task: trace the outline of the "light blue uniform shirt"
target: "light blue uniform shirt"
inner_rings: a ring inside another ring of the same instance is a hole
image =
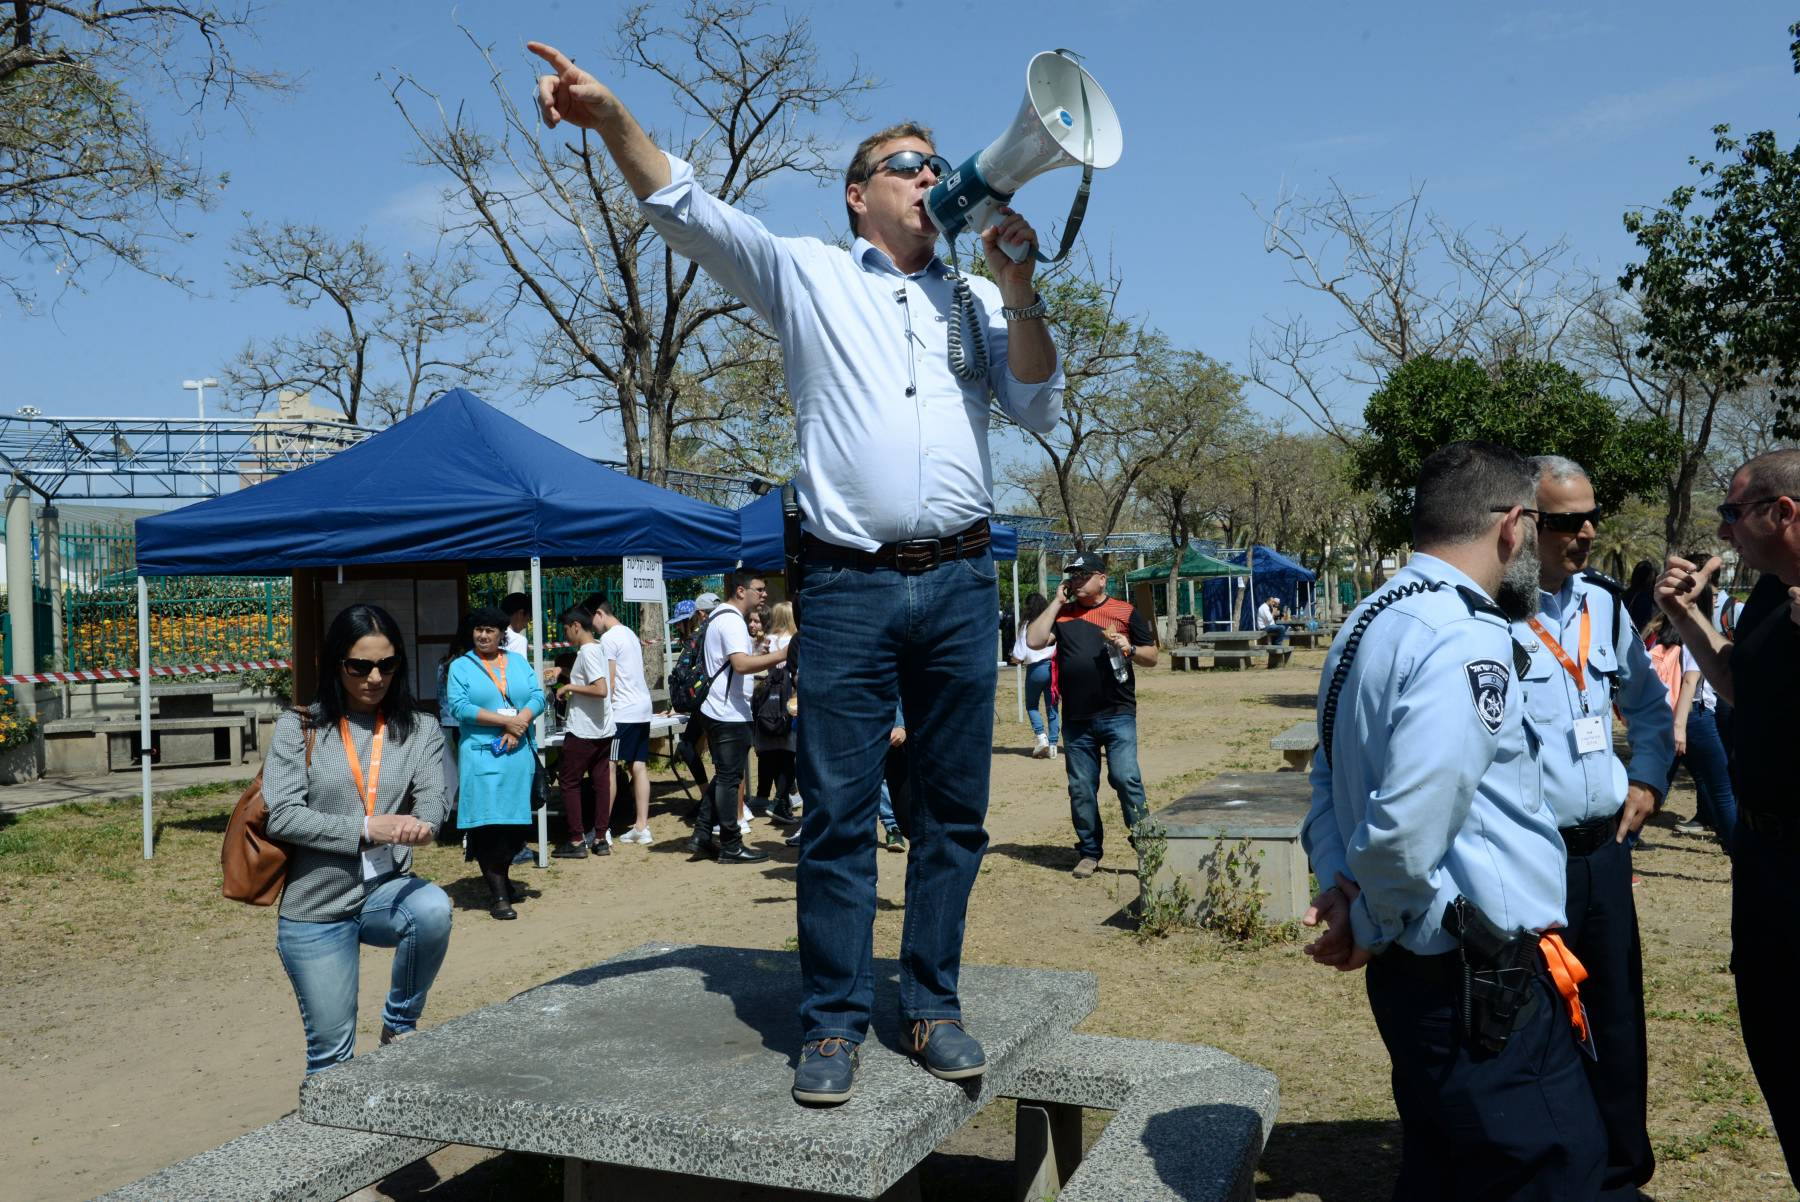
[[[1355,942],[1378,953],[1393,943],[1427,956],[1453,950],[1457,941],[1441,928],[1444,910],[1460,893],[1503,929],[1540,930],[1565,923],[1565,850],[1541,791],[1539,742],[1513,678],[1512,627],[1469,577],[1441,559],[1416,553],[1405,568],[1372,595],[1377,598],[1412,582],[1444,581],[1446,587],[1401,599],[1375,616],[1363,635],[1337,700],[1333,767],[1327,767],[1322,744],[1311,771],[1312,805],[1303,828],[1303,841],[1321,886],[1330,886],[1340,872],[1362,888],[1350,912]],[[1351,615],[1329,652],[1321,680],[1320,713],[1347,639],[1370,600],[1366,599]]]
[[[1064,378],[1060,363],[1045,382],[1027,385],[1011,375],[999,289],[986,279],[969,277],[990,359],[986,378],[964,383],[950,369],[947,347],[952,284],[940,259],[913,276],[903,275],[886,254],[859,237],[848,251],[817,239],[776,237],[758,220],[712,197],[697,185],[691,165],[670,155],[671,184],[639,202],[649,221],[674,252],[700,265],[718,284],[756,310],[777,334],[782,345],[785,382],[795,407],[800,459],[796,483],[807,530],[828,543],[867,550],[892,542],[954,534],[993,514],[988,436],[990,392],[1005,413],[1027,429],[1046,434],[1060,418]]]
[[[1666,688],[1656,674],[1630,617],[1618,613],[1618,645],[1613,645],[1614,613],[1621,606],[1616,594],[1578,572],[1555,594],[1541,592],[1538,622],[1564,649],[1571,662],[1578,662],[1582,610],[1589,614],[1590,640],[1582,690],[1527,621],[1514,624],[1514,636],[1532,657],[1521,679],[1529,716],[1543,734],[1542,765],[1545,795],[1561,827],[1571,827],[1618,813],[1632,779],[1664,792],[1673,756],[1673,717]],[[1605,750],[1583,754],[1577,751],[1574,722],[1584,716],[1598,716],[1606,726]],[[1615,701],[1626,722],[1631,761],[1628,771],[1612,751],[1612,711]]]

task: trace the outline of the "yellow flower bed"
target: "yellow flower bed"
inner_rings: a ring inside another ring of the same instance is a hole
[[[272,622],[262,614],[211,615],[207,614],[152,614],[150,619],[151,663],[155,665],[242,661],[287,658],[291,647],[292,623],[289,613],[276,613]],[[83,621],[68,632],[69,663],[83,667],[136,667],[138,660],[138,640],[136,619],[108,618]]]

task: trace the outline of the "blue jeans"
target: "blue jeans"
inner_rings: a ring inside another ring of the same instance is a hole
[[[336,921],[310,922],[279,918],[276,948],[296,994],[306,1036],[307,1075],[351,1059],[354,1051],[361,944],[396,948],[389,992],[383,1011],[383,1025],[400,1032],[413,1031],[421,1017],[429,991],[445,958],[451,929],[451,905],[446,893],[436,885],[417,877],[394,875],[370,888],[358,917]]]
[[[903,828],[910,841],[900,962],[902,1020],[961,1018],[957,989],[968,899],[985,849],[998,631],[997,573],[989,555],[911,573],[808,560],[799,596],[802,610],[797,644],[799,705],[798,764],[807,804],[797,874],[797,920],[803,996],[799,1014],[804,1040],[839,1037],[860,1043],[867,1034],[874,993],[872,930],[877,898],[875,821],[897,701],[903,708],[908,737],[903,746],[908,782]]]
[[[1102,857],[1103,833],[1098,804],[1099,761],[1104,750],[1108,779],[1119,798],[1126,828],[1132,831],[1147,814],[1147,802],[1138,764],[1135,713],[1126,711],[1083,720],[1069,719],[1064,722],[1064,752],[1077,854],[1099,861]]]
[[[1696,705],[1691,708],[1687,724],[1687,749],[1683,758],[1696,783],[1701,817],[1713,828],[1726,854],[1732,853],[1736,836],[1737,808],[1730,778],[1728,762],[1723,742],[1718,732],[1715,715],[1710,709]]]
[[[1046,659],[1027,666],[1025,681],[1025,701],[1029,720],[1035,735],[1042,737],[1046,735],[1045,718],[1041,717],[1038,710],[1040,699],[1044,702],[1048,725],[1047,742],[1053,745],[1059,744],[1059,707],[1050,700],[1049,693],[1052,680],[1052,660]]]
[[[1268,633],[1268,640],[1271,645],[1278,645],[1285,643],[1289,626],[1283,622],[1276,622],[1265,628]]]

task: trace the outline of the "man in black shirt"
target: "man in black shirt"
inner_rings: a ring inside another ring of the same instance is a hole
[[[1104,561],[1094,553],[1081,553],[1067,562],[1065,579],[1045,610],[1028,628],[1025,641],[1034,651],[1055,642],[1054,691],[1061,697],[1063,745],[1078,859],[1072,874],[1079,880],[1092,876],[1102,856],[1102,830],[1097,798],[1100,755],[1105,753],[1109,780],[1119,797],[1127,829],[1134,828],[1148,812],[1137,757],[1134,665],[1153,667],[1159,659],[1154,637],[1145,621],[1129,603],[1108,596]]]
[[[1765,574],[1738,618],[1734,641],[1728,641],[1694,603],[1722,562],[1714,556],[1702,567],[1672,556],[1656,588],[1657,603],[1675,624],[1715,691],[1734,706],[1733,784],[1739,807],[1739,826],[1733,846],[1732,955],[1744,1041],[1793,1177],[1800,1178],[1800,1080],[1792,1071],[1800,1056],[1800,1028],[1792,1023],[1785,948],[1791,939],[1792,881],[1800,877],[1800,792],[1795,778],[1794,717],[1800,710],[1800,627],[1788,619],[1789,591],[1800,585],[1800,450],[1783,450],[1752,458],[1735,473],[1720,511],[1719,535],[1736,549],[1744,564]]]

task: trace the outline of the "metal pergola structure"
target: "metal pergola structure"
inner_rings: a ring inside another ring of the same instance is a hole
[[[264,418],[233,419],[0,416],[0,468],[46,499],[205,498],[316,462],[363,440],[373,432],[345,422]]]

